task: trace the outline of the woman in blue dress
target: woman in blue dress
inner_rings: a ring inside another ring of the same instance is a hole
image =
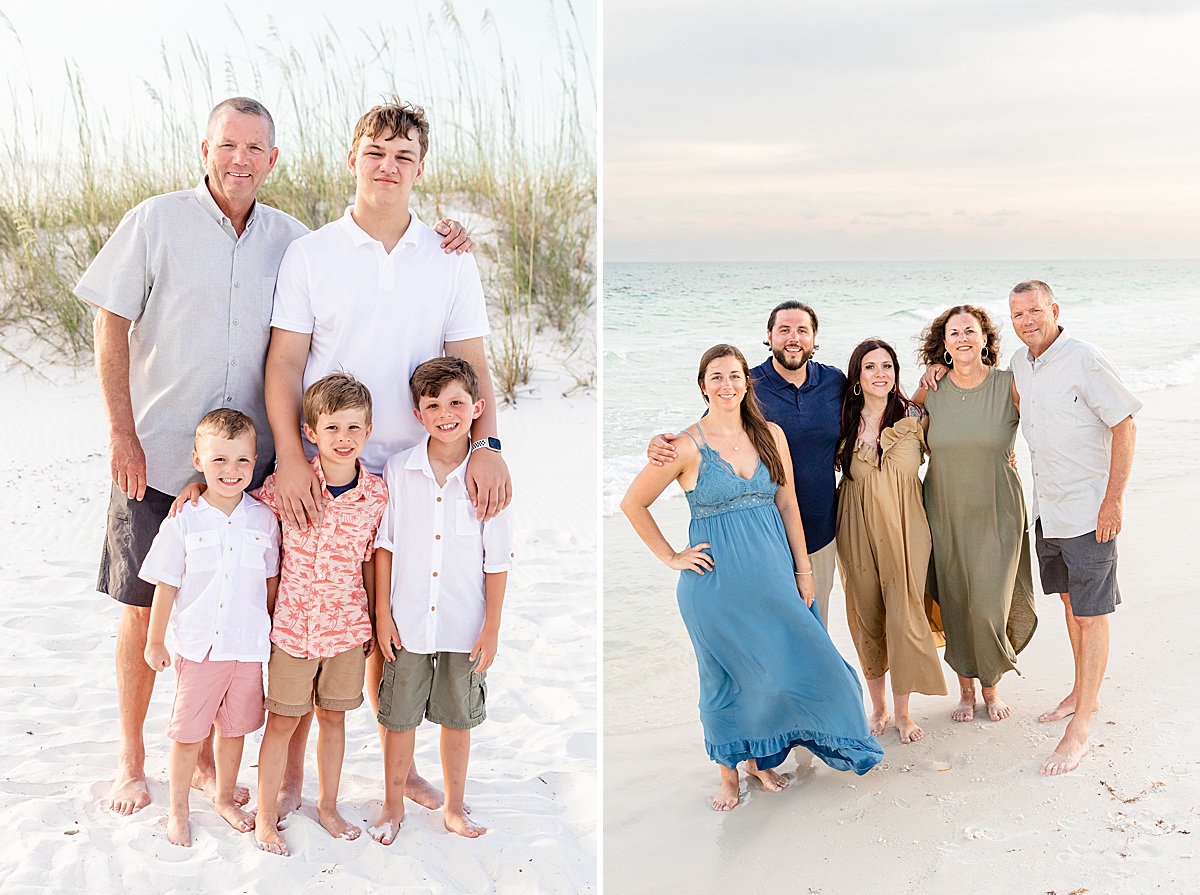
[[[663,563],[681,572],[676,596],[699,665],[701,718],[708,756],[720,765],[721,784],[711,806],[726,811],[739,804],[739,763],[769,791],[782,790],[787,780],[775,772],[794,746],[803,745],[833,768],[864,774],[882,759],[882,750],[868,729],[858,677],[833,646],[814,606],[814,587],[796,495],[785,471],[792,467],[783,430],[764,419],[754,399],[747,363],[736,347],[718,344],[703,354],[697,380],[709,412],[675,441],[678,461],[668,466],[648,465],[632,483],[620,506],[639,536]],[[678,481],[688,497],[692,515],[687,548],[676,552],[663,535],[648,509],[672,481]]]

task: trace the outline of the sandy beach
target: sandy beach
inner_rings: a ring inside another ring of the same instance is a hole
[[[1019,660],[1022,676],[1007,675],[1000,687],[1014,715],[995,724],[979,708],[972,723],[951,722],[952,697],[912,696],[913,713],[927,735],[918,743],[902,747],[894,727],[882,734],[885,762],[862,778],[832,771],[816,760],[800,769],[790,760],[780,769],[793,775],[792,786],[777,795],[743,784],[743,804],[725,815],[706,807],[717,780],[717,767],[706,759],[697,711],[695,664],[674,604],[675,574],[650,558],[621,515],[604,518],[606,586],[665,603],[661,648],[672,653],[669,678],[614,705],[620,670],[606,668],[604,775],[604,890],[629,895],[670,891],[698,893],[791,891],[829,895],[881,891],[908,893],[1029,893],[1061,895],[1195,891],[1200,868],[1200,760],[1194,747],[1197,725],[1192,707],[1200,638],[1194,508],[1200,495],[1200,473],[1180,470],[1200,436],[1200,383],[1140,394],[1147,405],[1137,417],[1138,446],[1120,542],[1120,579],[1124,602],[1113,619],[1111,656],[1092,733],[1092,752],[1075,772],[1060,778],[1040,777],[1037,766],[1056,744],[1066,722],[1035,721],[1070,689],[1072,664],[1061,604],[1056,596],[1038,596],[1039,629]],[[842,654],[854,661],[840,585],[832,597],[831,635]],[[686,525],[686,503],[670,499],[654,508],[671,540],[679,542]],[[620,618],[606,599],[606,638],[620,637]],[[1023,478],[1028,476],[1028,458],[1018,454]],[[954,675],[943,665],[953,693]]]
[[[0,467],[8,487],[0,506],[0,674],[7,684],[0,725],[0,886],[4,893],[377,892],[575,893],[597,891],[597,774],[596,515],[592,473],[597,462],[596,401],[592,392],[563,397],[573,380],[549,363],[535,373],[531,391],[499,415],[506,457],[513,475],[520,567],[510,576],[498,657],[489,675],[488,719],[474,737],[466,800],[489,833],[472,842],[443,832],[440,814],[411,805],[397,843],[385,848],[364,835],[355,842],[335,841],[316,823],[315,736],[311,738],[305,804],[285,825],[292,857],[280,858],[257,851],[250,835],[231,831],[200,793],[192,794],[192,849],[177,848],[166,841],[166,727],[174,685],[169,669],[158,680],[146,727],[151,806],[126,819],[104,808],[117,748],[117,702],[112,668],[118,607],[93,590],[108,497],[107,429],[92,369],[40,365],[36,372],[5,357],[0,383],[15,422],[0,432]],[[364,827],[375,819],[382,799],[382,765],[374,720],[367,706],[349,714],[340,804],[345,818]],[[427,724],[417,734],[417,764],[432,781],[441,782],[436,729]],[[254,790],[259,733],[248,737],[240,780]],[[565,432],[579,433],[570,456],[544,450]],[[584,469],[575,498],[563,500],[563,482]]]

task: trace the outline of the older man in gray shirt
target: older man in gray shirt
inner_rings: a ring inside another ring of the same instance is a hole
[[[1060,593],[1074,656],[1074,688],[1057,706],[1039,717],[1040,722],[1072,717],[1056,749],[1041,763],[1041,774],[1056,775],[1072,771],[1089,751],[1088,732],[1091,713],[1096,710],[1109,649],[1109,616],[1121,600],[1116,577],[1116,537],[1122,527],[1124,491],[1131,471],[1136,432],[1133,416],[1143,404],[1122,385],[1115,367],[1097,346],[1068,336],[1058,324],[1059,307],[1048,284],[1031,279],[1015,286],[1009,298],[1012,326],[1028,350],[1016,352],[1011,365],[1020,399],[1021,428],[1030,448],[1033,473],[1033,515],[1043,591]]]

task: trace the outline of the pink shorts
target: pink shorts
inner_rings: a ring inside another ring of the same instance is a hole
[[[215,720],[220,736],[228,738],[241,737],[262,727],[265,719],[262,662],[212,661],[207,658],[198,663],[175,654],[176,690],[167,736],[174,741],[187,744],[199,742],[207,737]]]

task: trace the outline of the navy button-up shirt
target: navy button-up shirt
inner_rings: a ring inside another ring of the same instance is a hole
[[[781,427],[787,440],[793,464],[793,475],[808,551],[812,553],[828,545],[835,537],[837,503],[834,470],[834,460],[840,432],[841,410],[847,379],[838,368],[808,360],[806,382],[799,388],[786,381],[774,368],[771,358],[750,371],[759,404],[765,417]]]

